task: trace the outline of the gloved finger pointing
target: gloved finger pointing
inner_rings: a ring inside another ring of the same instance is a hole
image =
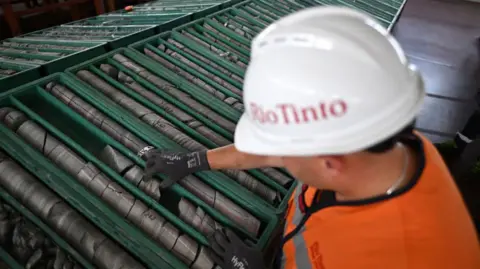
[[[225,233],[220,230],[216,230],[214,234],[213,235],[215,239],[215,240],[222,248],[227,249],[230,244],[229,240],[227,240]]]
[[[149,150],[145,152],[143,152],[142,158],[149,159],[155,158],[153,157],[158,154],[162,152],[157,149],[152,149],[154,150]]]
[[[221,257],[223,257],[225,253],[225,249],[220,246],[216,240],[214,235],[212,235],[206,238],[208,239],[211,248],[214,252],[217,255]]]
[[[146,161],[145,168],[148,169],[152,169],[156,166],[156,162],[155,159],[151,158],[153,159],[149,159]]]
[[[144,176],[146,179],[150,179],[154,176],[153,175],[160,172],[156,166],[156,162],[153,160],[148,160],[146,163],[144,171]]]
[[[152,179],[153,175],[157,173],[152,169],[145,169],[144,172],[144,180],[148,180],[147,181]]]

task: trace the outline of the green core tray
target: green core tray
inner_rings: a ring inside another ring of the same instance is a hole
[[[183,77],[167,67],[155,63],[143,55],[128,49],[120,49],[106,55],[98,57],[80,65],[70,68],[66,71],[74,76],[81,70],[89,70],[137,102],[165,118],[178,129],[190,137],[202,144],[207,148],[215,148],[220,145],[207,138],[208,133],[200,133],[178,118],[170,111],[166,111],[153,101],[149,97],[129,88],[108,76],[104,71],[100,70],[106,64],[112,66],[128,75],[137,83],[153,94],[153,98],[162,98],[211,130],[229,144],[233,141],[233,135],[234,129],[227,129],[219,125],[215,118],[210,117],[208,113],[200,113],[183,98],[178,98],[174,93],[170,93],[159,88],[157,84],[138,75],[131,69],[127,68],[114,58],[119,55],[128,59],[134,64],[146,69],[152,74],[172,84],[184,94],[203,106],[207,107],[214,113],[221,115],[226,120],[231,122],[233,127],[239,119],[242,112],[232,107],[228,104],[216,98],[210,93],[203,90],[197,85],[192,84]],[[248,170],[248,174],[272,190],[278,193],[280,200],[269,202],[255,195],[234,181],[227,178],[220,179],[218,183],[227,185],[233,193],[238,189],[250,193],[244,198],[253,196],[263,205],[280,214],[286,209],[288,198],[294,187],[294,180],[283,172],[278,172],[285,178],[290,179],[286,186],[281,185],[261,171],[257,170]],[[158,131],[157,134],[164,135]]]
[[[19,79],[19,83],[24,83],[34,80],[42,76],[65,70],[66,68],[85,60],[95,57],[106,52],[106,43],[102,42],[82,41],[71,41],[41,40],[31,39],[26,36],[21,36],[0,41],[0,57],[5,56],[10,57],[24,61],[30,61],[34,62],[36,68],[35,72],[25,72],[25,78]],[[4,88],[0,79],[0,92],[10,88],[8,85]],[[18,83],[11,83],[15,86],[19,86]],[[12,69],[16,68],[10,62]],[[0,69],[2,64],[2,60],[0,60]]]
[[[188,191],[180,184],[176,184],[169,190],[163,192],[159,202],[148,196],[99,159],[99,152],[108,145],[140,167],[144,167],[144,162],[133,152],[98,128],[71,108],[43,89],[50,82],[54,82],[65,87],[140,139],[157,148],[173,150],[183,150],[176,144],[167,138],[163,137],[150,126],[137,119],[94,89],[68,74],[56,74],[10,91],[0,97],[0,107],[10,106],[22,112],[41,126],[85,160],[91,162],[106,175],[162,216],[182,232],[188,235],[201,245],[208,245],[206,238],[199,232],[177,217],[176,204],[182,198],[201,208],[223,226],[233,229],[242,237],[249,240],[257,246],[264,249],[267,256],[272,255],[270,246],[273,238],[279,233],[278,218],[271,209],[247,191],[228,183],[225,176],[217,172],[208,172],[198,173],[197,177],[260,221],[259,233],[255,235],[233,222],[219,211]],[[90,200],[91,193],[64,172],[56,173],[59,169],[15,134],[4,126],[0,124],[0,147],[30,171],[45,169],[62,177],[64,183],[52,186],[52,180],[43,179],[41,174],[34,174],[58,193],[55,188],[65,185],[70,186],[66,193],[72,192],[70,199],[86,199],[108,214],[99,215],[100,220],[118,222],[123,235],[134,242],[117,240],[121,244],[147,266],[154,260],[160,259],[176,268],[179,263],[177,259],[150,240],[144,241],[148,237],[127,221],[123,220],[96,197]],[[105,226],[104,232],[116,239],[112,230]],[[92,219],[95,215],[85,214],[97,225],[99,224]],[[142,242],[142,248],[135,247],[138,242]],[[39,163],[41,169],[30,163]],[[17,147],[24,149],[17,152]],[[158,253],[153,258],[151,253]],[[153,268],[165,268],[163,267],[148,267]],[[179,268],[185,268],[181,264]]]

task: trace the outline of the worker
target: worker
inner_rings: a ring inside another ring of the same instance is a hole
[[[243,100],[246,108],[236,128],[234,145],[201,152],[182,153],[153,150],[146,153],[145,177],[160,173],[170,178],[163,183],[164,188],[192,173],[208,170],[235,169],[250,169],[264,167],[284,167],[299,181],[290,200],[285,219],[283,242],[276,268],[297,269],[370,269],[374,268],[403,269],[480,269],[480,250],[477,236],[463,200],[442,158],[429,140],[412,128],[419,111],[425,94],[421,76],[415,68],[409,64],[400,46],[384,27],[370,17],[357,11],[336,7],[316,7],[303,10],[282,18],[262,31],[252,42],[251,59],[245,76]],[[217,230],[209,240],[212,250],[218,255],[217,262],[223,269],[266,268],[261,251],[245,242],[231,230]]]

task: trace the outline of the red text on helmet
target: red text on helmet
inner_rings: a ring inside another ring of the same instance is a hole
[[[300,124],[340,117],[346,114],[348,108],[347,103],[343,100],[335,100],[329,103],[321,102],[318,105],[301,107],[288,103],[278,104],[272,109],[265,109],[261,106],[253,102],[250,103],[251,115],[253,119],[262,123],[266,123],[275,124],[279,123],[288,124],[292,123],[296,124]]]

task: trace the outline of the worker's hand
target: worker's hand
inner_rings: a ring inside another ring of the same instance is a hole
[[[233,231],[226,229],[218,230],[208,238],[211,248],[218,256],[212,255],[216,263],[223,269],[261,269],[265,268],[262,252],[256,248],[246,245]]]
[[[196,172],[208,170],[210,169],[207,159],[206,152],[207,151],[186,153],[170,152],[154,149],[145,153],[142,157],[146,162],[146,166],[144,172],[144,176],[148,181],[154,174],[161,173],[168,177],[160,183],[160,189],[166,189],[178,181],[191,174]]]

